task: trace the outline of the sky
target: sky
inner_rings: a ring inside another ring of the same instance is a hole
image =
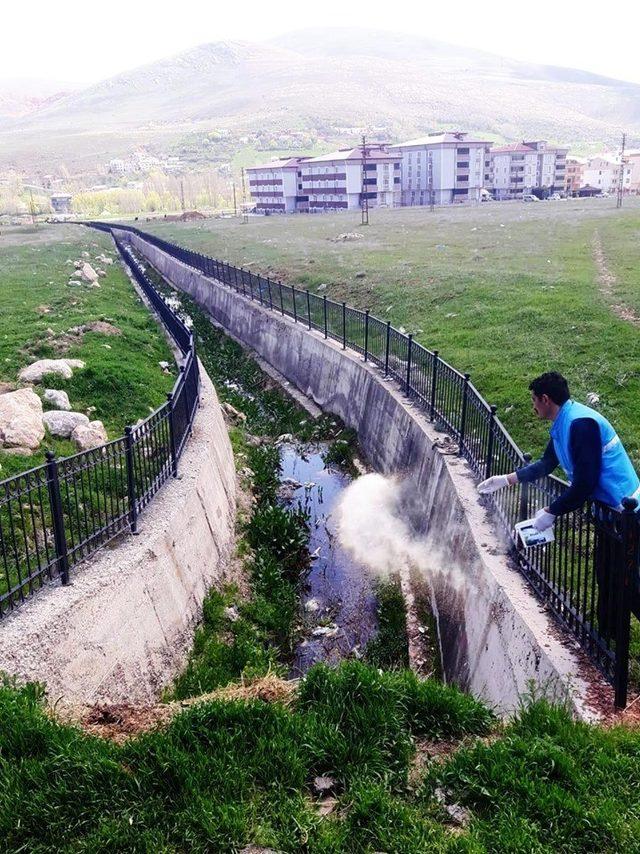
[[[0,81],[16,78],[44,78],[88,84],[206,42],[222,40],[260,41],[297,29],[318,26],[351,26],[410,33],[532,62],[566,66],[640,83],[638,36],[640,32],[640,3],[623,0],[611,6],[596,4],[595,9],[575,0],[455,0],[454,4],[407,0],[402,4],[367,0],[366,5],[338,0],[304,3],[289,0],[204,3],[190,0],[169,3],[164,0],[111,0],[101,3],[73,0],[19,2],[4,0],[0,36]]]

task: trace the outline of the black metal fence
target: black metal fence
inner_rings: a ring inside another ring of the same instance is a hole
[[[192,426],[199,397],[199,372],[193,337],[189,329],[155,289],[128,247],[116,240],[116,244],[149,302],[153,305],[184,357],[180,373],[166,402],[141,423],[125,429],[125,435],[96,448],[58,460],[48,451],[46,463],[0,483],[0,617],[13,610],[48,582],[59,577],[64,585],[68,583],[71,569],[122,532],[136,532],[138,515],[168,478],[177,474],[177,465]]]
[[[514,546],[514,557],[533,589],[614,686],[617,706],[625,706],[628,687],[631,612],[638,585],[638,549],[639,531],[635,499],[626,500],[623,512],[595,502],[560,518],[555,525],[555,542],[544,547],[522,551],[513,532],[515,523],[530,517],[567,487],[561,480],[550,476],[533,484],[511,487],[483,500],[494,508]],[[485,401],[467,375],[456,370],[438,355],[371,314],[231,265],[177,245],[131,226],[116,227],[134,234],[182,262],[274,312],[286,316],[359,353],[400,384],[405,393],[458,442],[459,451],[479,478],[512,471],[528,461],[496,416],[496,408]]]

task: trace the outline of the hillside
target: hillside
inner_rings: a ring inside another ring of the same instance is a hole
[[[259,129],[276,132],[314,129],[325,138],[341,135],[335,128],[365,125],[396,138],[447,125],[485,131],[500,138],[543,137],[560,142],[615,143],[623,126],[640,137],[640,85],[608,79],[577,70],[533,65],[431,40],[366,30],[316,29],[291,33],[265,43],[223,42],[208,44],[113,77],[0,125],[0,168],[46,157],[70,161],[104,159],[143,143],[164,151],[185,134],[219,128],[234,135]]]

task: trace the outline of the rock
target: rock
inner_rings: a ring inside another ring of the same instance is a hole
[[[329,776],[318,776],[314,778],[313,786],[316,792],[321,793],[330,791],[334,789],[336,785],[335,779]]]
[[[158,364],[161,369],[164,370],[168,369],[170,365],[170,363],[166,361],[160,361]]]
[[[43,422],[43,415],[42,402],[32,389],[21,389],[0,395],[0,444],[5,448],[21,449],[15,452],[27,453],[38,448],[45,434]]]
[[[326,290],[327,286],[327,284],[325,283],[323,283],[318,286],[317,291],[320,292]]]
[[[47,314],[51,312],[51,308],[49,306],[45,305],[40,305],[36,307],[36,312],[41,315]]]
[[[89,418],[82,413],[76,412],[68,412],[57,410],[52,410],[44,413],[43,418],[44,423],[52,436],[60,438],[70,438],[76,427],[82,424],[89,425]]]
[[[279,435],[276,441],[276,444],[290,444],[294,443],[294,439],[293,434],[289,433]]]
[[[221,407],[226,416],[233,422],[240,423],[246,422],[247,417],[245,413],[241,412],[227,402],[223,402]]]
[[[0,381],[0,395],[2,395],[15,390],[15,384],[8,382]]]
[[[77,260],[73,262],[73,264],[76,269],[80,269],[83,265],[83,262],[78,260]]]
[[[354,276],[355,278],[360,279],[366,278],[366,272],[363,271],[359,271],[354,274]]]
[[[224,607],[223,614],[224,617],[232,622],[236,622],[240,617],[238,610],[235,606]]]
[[[84,251],[81,253],[83,258],[89,258],[90,256],[89,252],[85,251]]]
[[[589,406],[593,407],[597,407],[600,401],[600,397],[597,393],[593,392],[589,392],[586,396],[586,400]]]
[[[348,241],[358,240],[363,238],[364,236],[363,234],[356,232],[348,232],[337,235],[339,236],[333,238],[333,242]]]
[[[68,286],[75,287],[81,287],[83,283],[78,280],[74,279],[70,279],[68,283]]]
[[[19,373],[19,379],[23,382],[39,383],[46,374],[57,374],[61,376],[65,379],[70,379],[73,375],[73,368],[84,368],[85,364],[82,360],[76,359],[45,359],[39,360],[24,368]]]
[[[465,827],[470,823],[472,816],[468,809],[457,803],[447,803],[447,797],[448,793],[442,788],[436,788],[434,793],[437,801],[446,812],[453,823],[461,827]]]
[[[68,411],[71,410],[71,405],[67,393],[61,390],[50,389],[46,389],[44,393],[44,399],[51,404],[58,410],[64,410]]]
[[[89,283],[93,283],[97,281],[98,275],[92,266],[87,262],[85,262],[80,269],[80,275],[83,280]]]
[[[101,445],[108,441],[107,433],[102,422],[97,419],[86,424],[82,423],[77,426],[73,431],[71,435],[71,439],[74,443],[78,451],[84,451]]]
[[[100,269],[99,268],[96,272],[99,277],[104,277],[106,276],[106,272],[104,270]]]
[[[313,598],[308,600],[304,604],[304,609],[306,612],[313,613],[317,612],[320,608],[320,605],[317,599]]]

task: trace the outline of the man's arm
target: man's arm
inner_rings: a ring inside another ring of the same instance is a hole
[[[541,459],[519,469],[514,473],[515,477],[511,475],[508,477],[513,478],[509,483],[522,482],[532,482],[537,480],[552,473],[558,465],[558,460],[552,440],[550,440]]]
[[[506,475],[498,475],[489,478],[478,485],[478,491],[482,494],[490,494],[508,486],[514,485],[518,482],[532,482],[552,472],[558,466],[558,461],[552,441],[550,440],[541,459]]]
[[[562,515],[578,508],[592,495],[599,481],[602,463],[602,452],[600,432],[597,422],[591,418],[581,418],[576,420],[571,424],[570,437],[570,445],[573,462],[573,479],[569,488],[549,506],[549,512],[555,516]]]

